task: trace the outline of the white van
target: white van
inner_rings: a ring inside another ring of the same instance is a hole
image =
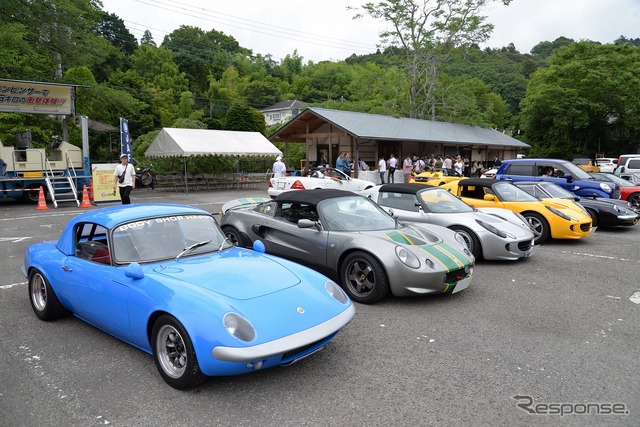
[[[640,173],[640,154],[635,157],[630,157],[626,158],[624,162],[619,166],[623,167],[620,170],[620,177],[627,178],[634,174]]]

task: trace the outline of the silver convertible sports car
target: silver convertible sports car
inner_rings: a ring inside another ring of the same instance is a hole
[[[267,252],[308,266],[335,279],[353,300],[362,303],[374,303],[390,293],[396,296],[410,296],[457,292],[469,286],[473,272],[474,258],[460,234],[440,226],[429,225],[405,224],[395,219],[370,199],[352,192],[328,189],[283,192],[272,201],[238,206],[238,201],[230,201],[222,207],[223,214],[220,225],[231,242],[240,246],[250,246],[256,239],[263,243]]]
[[[390,209],[390,213],[403,221],[435,224],[446,227],[459,233],[463,236],[474,257],[490,260],[515,260],[530,256],[539,248],[533,244],[534,236],[525,219],[517,213],[503,209],[495,208],[488,213],[471,207],[441,187],[422,186],[414,184],[399,183],[381,185],[359,193],[370,198],[384,208]]]
[[[353,178],[341,171],[330,167],[320,167],[311,172],[308,176],[288,176],[269,179],[268,195],[272,198],[286,191],[293,190],[315,189],[328,188],[350,191],[359,191],[373,187],[375,183],[371,181]]]

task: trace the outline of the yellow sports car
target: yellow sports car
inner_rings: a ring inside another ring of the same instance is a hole
[[[455,195],[461,198],[464,202],[477,208],[494,207],[504,208],[520,213],[528,222],[535,236],[535,244],[540,244],[550,237],[558,239],[579,239],[587,236],[593,231],[591,218],[584,208],[570,200],[550,198],[541,201],[509,182],[491,179],[469,179],[465,178],[442,186],[448,189]]]
[[[409,183],[424,184],[434,186],[441,186],[446,183],[448,183],[459,180],[464,177],[453,169],[441,168],[443,169],[437,169],[425,171],[421,173],[416,175],[412,175],[409,179]]]

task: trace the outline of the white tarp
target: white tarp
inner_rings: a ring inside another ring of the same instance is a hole
[[[193,129],[173,128],[163,128],[145,152],[146,157],[185,157],[214,155],[229,156],[275,156],[282,155],[281,151],[272,144],[265,136],[257,132]]]

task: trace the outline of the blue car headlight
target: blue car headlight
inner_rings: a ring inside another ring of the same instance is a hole
[[[612,188],[606,183],[602,182],[600,184],[600,188],[604,191],[608,193],[610,193],[612,192]]]
[[[338,285],[332,281],[326,281],[325,284],[325,288],[329,295],[342,304],[348,304],[348,299],[346,295],[342,289]]]
[[[223,317],[223,322],[224,326],[229,333],[236,338],[246,342],[249,342],[255,339],[256,334],[255,330],[248,320],[242,316],[236,313],[228,313]]]
[[[396,246],[395,249],[396,254],[402,263],[408,266],[408,267],[416,269],[420,267],[420,262],[417,256],[412,253],[412,252],[401,246]]]
[[[476,219],[476,222],[484,228],[491,232],[492,233],[499,236],[503,238],[507,238],[507,234],[503,231],[498,229],[492,225],[483,221]]]
[[[577,219],[567,215],[559,210],[555,208],[548,206],[546,206],[546,208],[555,214],[561,217],[566,220],[571,221],[578,221]]]

